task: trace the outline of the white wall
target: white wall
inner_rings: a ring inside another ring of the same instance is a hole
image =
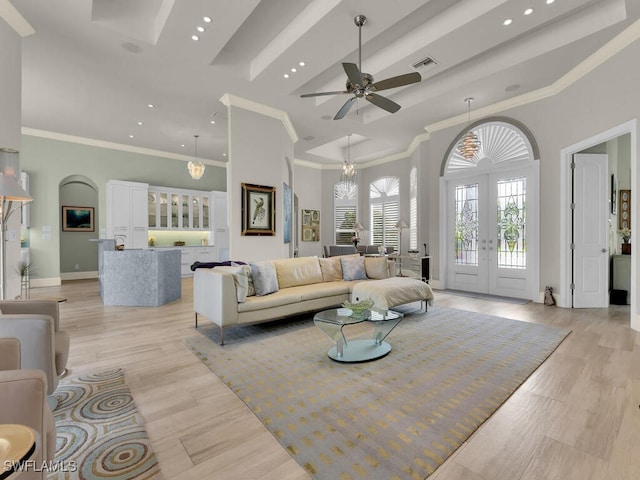
[[[320,180],[322,176],[319,169],[296,165],[295,168],[295,177],[294,193],[298,198],[298,212],[296,212],[296,219],[298,227],[292,236],[297,241],[298,249],[298,256],[322,256],[323,252],[324,238],[331,238],[333,233],[333,227],[331,223],[333,218],[332,207],[325,207],[325,199],[322,197],[323,185]],[[302,241],[301,237],[302,209],[320,210],[320,238],[316,241]]]
[[[286,158],[293,159],[293,144],[280,120],[231,105],[228,109],[229,147],[229,158],[227,171],[228,221],[230,232],[230,259],[243,261],[289,257],[289,245],[283,243],[282,186],[283,182],[290,182]],[[242,190],[241,186],[242,182],[252,184],[276,187],[276,236],[241,236],[242,225],[241,208]],[[296,187],[292,184],[292,190],[296,193]]]
[[[9,148],[20,150],[21,144],[21,38],[4,20],[0,18],[0,71],[0,147]],[[5,270],[7,286],[5,297],[11,300],[20,293],[20,278],[16,270],[18,264],[20,260],[20,218],[19,212],[13,214],[9,221],[6,248],[6,263]]]

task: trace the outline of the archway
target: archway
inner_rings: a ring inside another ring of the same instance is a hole
[[[469,128],[465,128],[450,145],[441,168],[441,225],[440,276],[445,288],[536,300],[539,295],[539,166],[537,145],[528,129],[515,120],[500,117],[481,120],[471,125],[471,129],[478,135],[481,145],[478,152],[471,158],[464,158],[457,150],[457,144]]]

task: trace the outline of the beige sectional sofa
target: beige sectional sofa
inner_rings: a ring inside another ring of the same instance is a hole
[[[252,295],[247,284],[251,277],[256,280],[256,265],[208,268],[197,268],[194,273],[194,308],[197,328],[198,314],[203,316],[221,328],[221,344],[224,344],[224,328],[231,326],[255,324],[302,313],[322,310],[340,305],[345,301],[350,300],[350,294],[354,286],[360,282],[391,277],[395,275],[394,262],[384,257],[362,257],[356,254],[328,258],[308,257],[282,259],[254,263],[271,264],[277,279],[277,291],[262,295]],[[364,263],[366,278],[359,280],[344,280],[343,264],[350,267],[355,261]]]

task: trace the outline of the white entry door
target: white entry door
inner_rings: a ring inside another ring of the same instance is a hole
[[[494,172],[457,179],[449,179],[447,189],[448,209],[447,288],[512,297],[533,299],[536,294],[538,221],[537,170],[531,167],[508,171]]]
[[[609,261],[607,228],[609,203],[607,192],[608,172],[608,158],[606,154],[575,154],[574,158],[573,181],[573,286],[573,308],[603,308],[608,306],[608,265]]]

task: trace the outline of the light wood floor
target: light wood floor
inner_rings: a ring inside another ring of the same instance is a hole
[[[556,351],[526,382],[430,479],[437,480],[540,480],[640,479],[640,335],[629,328],[629,308],[624,306],[607,309],[573,310],[536,304],[518,305],[449,295],[436,291],[436,304],[569,328],[572,332]],[[137,405],[144,419],[165,478],[182,479],[245,480],[249,479],[292,480],[309,478],[239,399],[184,346],[182,339],[194,334],[191,279],[184,279],[182,300],[159,308],[106,307],[102,305],[95,280],[67,282],[62,286],[32,289],[31,299],[61,296],[69,298],[61,307],[61,325],[71,336],[70,375],[117,367],[124,368]]]

